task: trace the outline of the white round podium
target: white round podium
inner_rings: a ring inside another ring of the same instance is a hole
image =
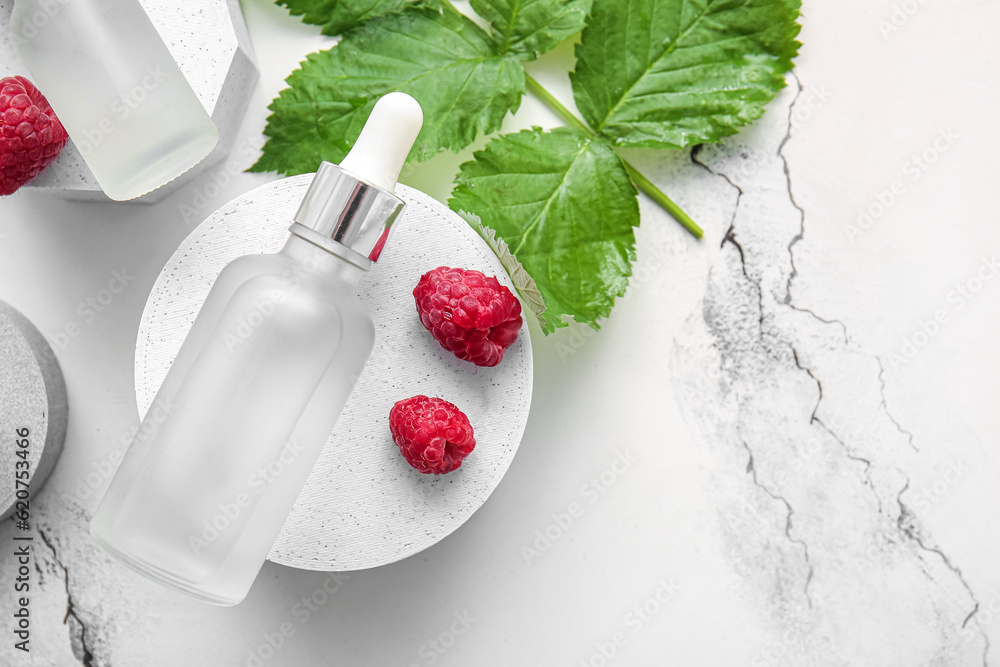
[[[419,191],[400,185],[397,190],[408,206],[376,266],[360,281],[359,294],[371,311],[378,332],[374,352],[268,558],[277,563],[311,570],[344,571],[369,568],[404,559],[434,544],[459,527],[486,501],[509,467],[520,442],[528,416],[532,386],[532,355],[527,323],[499,366],[481,369],[446,352],[420,324],[411,292],[422,273],[441,265],[481,270],[514,290],[512,282],[494,253],[466,222],[443,205]],[[310,182],[312,174],[284,179],[258,188],[222,207],[189,235],[164,267],[152,290],[141,320],[136,349],[135,379],[139,412],[144,415],[219,271],[240,255],[278,251],[287,238],[287,229]],[[418,394],[439,396],[456,404],[467,414],[475,430],[477,445],[460,469],[443,476],[423,475],[409,467],[392,441],[388,428],[388,412],[395,401]]]

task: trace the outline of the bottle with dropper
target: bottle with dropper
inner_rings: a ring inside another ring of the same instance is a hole
[[[219,141],[219,132],[138,0],[15,0],[10,22],[10,39],[18,49],[35,85],[42,90],[108,198],[120,201],[134,199],[164,185],[192,168],[211,153]]]
[[[318,457],[373,348],[375,332],[371,318],[355,294],[358,280],[376,261],[405,203],[394,194],[396,179],[423,121],[419,104],[404,93],[392,93],[379,100],[352,150],[339,166],[323,162],[295,216],[286,245],[276,254],[243,256],[228,264],[218,277],[153,402],[162,409],[150,411],[125,456],[90,526],[95,542],[137,572],[199,598],[219,604],[236,604],[245,597]]]

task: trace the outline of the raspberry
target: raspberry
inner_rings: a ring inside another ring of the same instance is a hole
[[[18,76],[0,79],[0,195],[9,195],[31,180],[56,159],[68,140],[68,135],[44,96],[25,78]]]
[[[406,461],[415,469],[424,474],[442,474],[450,472],[460,467],[463,459],[471,453],[475,447],[474,431],[466,415],[455,405],[443,399],[419,395],[395,403],[389,414],[389,427],[394,441]]]
[[[495,277],[488,277],[480,271],[439,267],[423,275],[413,291],[419,317],[424,326],[444,348],[452,352],[460,359],[470,361],[479,366],[496,366],[502,360],[505,350],[515,342],[522,324],[520,303],[507,287],[500,284]]]

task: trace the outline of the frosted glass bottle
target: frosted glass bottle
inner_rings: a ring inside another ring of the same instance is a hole
[[[215,148],[219,137],[217,129],[177,65],[138,0],[15,0],[10,27],[11,37],[26,64],[32,80],[45,95],[107,196],[115,200],[133,199],[166,184],[204,159]]]
[[[153,402],[162,410],[150,410],[135,441],[131,444],[91,524],[91,535],[100,545],[134,570],[202,599],[219,604],[235,604],[245,597],[318,457],[373,348],[375,332],[370,316],[356,296],[357,281],[376,260],[405,204],[393,194],[396,176],[421,125],[420,108],[412,98],[396,92],[379,101],[352,152],[339,167],[324,162],[308,190],[283,249],[276,254],[243,256],[227,265],[218,277]]]

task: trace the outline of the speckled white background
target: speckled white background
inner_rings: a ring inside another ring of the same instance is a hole
[[[60,353],[73,407],[66,450],[35,512],[52,549],[40,548],[32,661],[0,643],[0,664],[78,665],[84,639],[92,665],[253,665],[352,665],[417,665],[600,664],[600,651],[620,631],[625,639],[609,666],[1000,666],[1000,470],[997,378],[1000,373],[1000,281],[989,280],[961,308],[948,297],[1000,249],[995,201],[996,177],[1000,3],[983,0],[926,2],[887,36],[880,29],[900,0],[806,0],[798,80],[774,103],[765,121],[722,146],[698,152],[630,153],[631,158],[706,227],[706,241],[696,243],[645,199],[633,288],[599,334],[576,328],[553,337],[534,336],[535,390],[526,435],[507,475],[486,504],[453,535],[413,558],[339,579],[267,564],[246,602],[232,609],[207,608],[151,586],[117,568],[92,546],[65,500],[135,425],[132,347],[146,297],[161,268],[191,228],[182,214],[201,194],[204,215],[267,178],[243,174],[213,193],[208,175],[143,214],[111,205],[75,206],[26,193],[0,202],[0,295],[30,316],[49,337],[74,320],[82,330]],[[300,56],[327,42],[261,0],[244,3],[263,67],[263,91],[254,102],[241,136],[259,134],[268,103]],[[441,198],[462,156],[442,156],[410,172],[404,181]],[[75,309],[124,267],[136,278],[93,322],[84,323]],[[915,182],[903,169],[949,127],[958,137]],[[861,235],[849,235],[851,224],[897,179],[904,191]],[[565,79],[556,75],[570,52],[565,48],[532,69],[567,100]],[[528,97],[510,127],[557,122]],[[938,310],[947,321],[925,340],[919,333]],[[907,363],[892,362],[914,338],[923,344]],[[10,590],[0,583],[0,611],[11,608]],[[564,516],[575,502],[581,507],[568,527]]]

